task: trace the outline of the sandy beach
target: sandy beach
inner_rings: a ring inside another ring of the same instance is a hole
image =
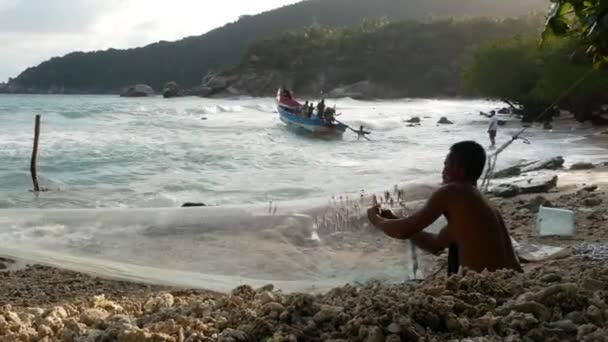
[[[446,256],[423,255],[425,260],[433,264],[436,271],[424,280],[398,284],[373,283],[340,287],[320,295],[286,294],[270,285],[255,289],[245,285],[225,294],[199,290],[159,287],[103,279],[50,267],[13,264],[9,259],[2,262],[9,270],[1,273],[0,304],[0,337],[5,341],[325,341],[381,341],[454,340],[472,338],[483,340],[560,340],[605,341],[608,334],[608,267],[605,263],[608,253],[605,224],[608,213],[608,168],[599,167],[593,170],[559,171],[559,186],[544,194],[522,195],[507,199],[491,198],[503,214],[512,236],[518,242],[566,247],[558,257],[536,262],[524,262],[525,273],[502,272],[478,274],[466,271],[447,279],[443,267]],[[539,238],[534,228],[535,213],[540,205],[569,209],[576,211],[576,235],[569,237]]]

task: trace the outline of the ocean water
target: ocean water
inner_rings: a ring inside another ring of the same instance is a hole
[[[372,131],[369,143],[348,131],[342,140],[322,140],[296,134],[279,121],[273,98],[204,99],[194,98],[163,99],[159,97],[130,99],[108,96],[0,96],[0,254],[115,278],[224,290],[242,283],[262,284],[266,282],[280,283],[285,289],[306,291],[375,278],[400,282],[413,276],[410,245],[393,241],[365,226],[364,208],[368,205],[367,196],[399,185],[407,188],[405,197],[412,200],[423,197],[425,186],[438,184],[443,160],[451,144],[463,140],[476,140],[487,146],[487,120],[478,113],[500,107],[500,103],[481,100],[443,100],[411,99],[371,102],[348,99],[328,100],[328,105],[336,105],[340,120],[355,127],[362,125]],[[517,142],[500,156],[499,166],[562,154],[568,162],[600,160],[606,150],[583,141],[580,137],[592,131],[589,127],[572,123],[548,132],[533,126],[526,135],[532,142],[531,146]],[[29,170],[35,114],[42,114],[38,172],[43,186],[52,191],[33,195]],[[521,127],[517,120],[506,117],[507,125],[499,129],[498,142],[503,143]],[[179,208],[183,202],[204,202],[212,207],[189,209]],[[415,116],[422,118],[422,125],[409,128],[404,121]],[[435,125],[442,115],[453,121],[453,125]]]

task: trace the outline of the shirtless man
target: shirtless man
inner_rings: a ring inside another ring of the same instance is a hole
[[[443,175],[443,186],[434,193],[421,210],[406,218],[398,218],[388,211],[381,211],[379,206],[370,207],[367,213],[371,224],[391,237],[402,240],[411,239],[419,247],[433,254],[438,254],[450,247],[448,274],[457,273],[459,265],[478,272],[485,270],[492,271],[504,269],[522,270],[514,251],[501,214],[493,208],[476,187],[485,165],[486,155],[483,147],[472,141],[463,141],[452,146],[444,164]],[[422,231],[437,220],[442,214],[446,217],[448,224],[437,235]]]

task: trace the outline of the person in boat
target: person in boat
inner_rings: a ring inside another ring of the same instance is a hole
[[[311,102],[308,108],[308,118],[311,118],[313,114],[314,110],[314,104]]]
[[[393,238],[404,240],[410,239],[420,248],[434,254],[439,254],[448,247],[448,275],[457,273],[461,266],[479,272],[486,270],[491,271],[502,269],[522,270],[514,250],[502,216],[488,201],[476,186],[485,166],[486,154],[482,146],[472,141],[463,141],[452,146],[444,162],[443,177],[443,185],[433,193],[422,209],[408,217],[398,218],[390,210],[383,210],[377,205],[368,209],[368,218],[371,224]],[[422,231],[442,215],[446,217],[448,224],[437,234]]]
[[[335,109],[330,107],[325,109],[324,118],[325,120],[329,122],[333,122],[335,119]]]
[[[317,114],[319,118],[324,120],[325,118],[325,107],[326,109],[325,103],[323,98],[318,104],[317,107]]]
[[[307,99],[302,107],[301,106],[298,112],[298,116],[300,116],[304,118],[307,118],[308,116],[308,112],[309,104],[308,106],[308,101]]]

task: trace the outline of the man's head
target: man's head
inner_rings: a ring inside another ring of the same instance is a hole
[[[490,114],[492,117],[496,115],[496,113],[493,109],[490,113]]]
[[[448,155],[445,160],[443,173],[442,174],[444,183],[457,182],[465,182],[475,184],[483,172],[486,161],[486,153],[482,146],[473,141],[464,141],[455,144],[451,147]]]

